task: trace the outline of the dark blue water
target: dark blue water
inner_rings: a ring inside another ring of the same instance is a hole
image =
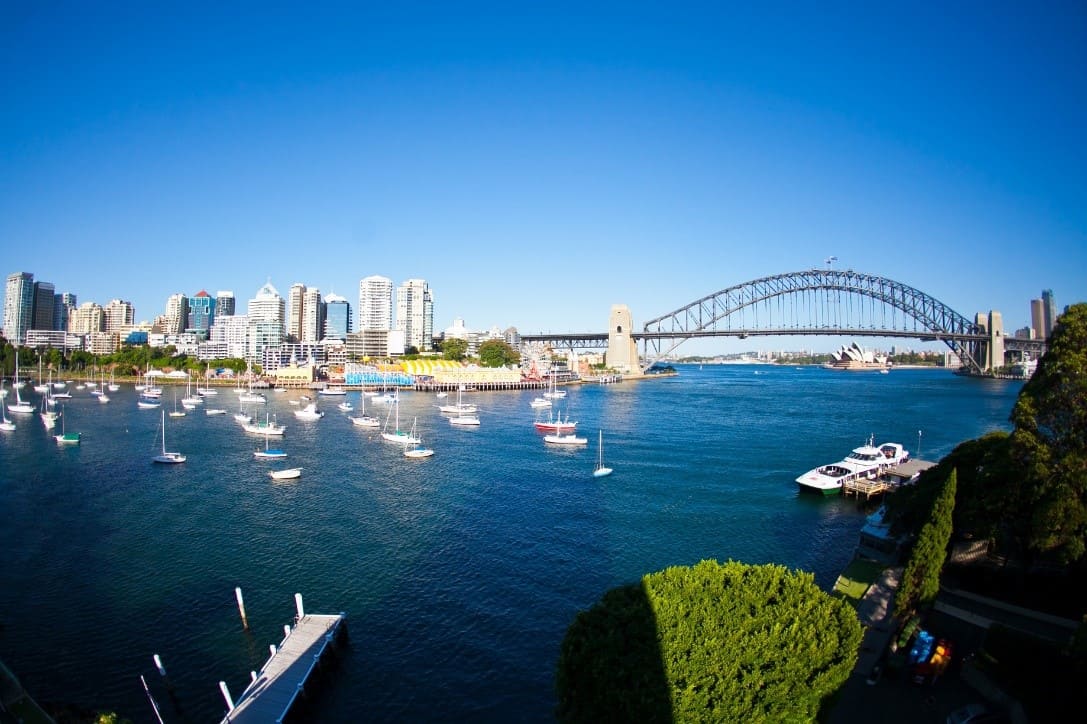
[[[937,459],[965,439],[1003,428],[1022,383],[959,378],[941,370],[896,370],[887,375],[762,366],[682,366],[674,379],[571,388],[566,403],[590,447],[576,450],[549,449],[532,426],[531,393],[474,393],[482,421],[480,429],[455,429],[439,414],[432,394],[402,394],[402,428],[415,417],[434,458],[406,460],[397,448],[350,424],[333,400],[321,402],[327,416],[309,424],[294,419],[288,393],[270,393],[267,409],[288,425],[285,462],[258,462],[251,455],[263,440],[243,432],[231,416],[238,406],[234,392],[224,388],[210,404],[232,413],[208,418],[201,409],[167,423],[167,446],[189,455],[184,466],[153,466],[159,443],[160,412],[138,409],[130,386],[105,406],[83,392],[66,405],[67,429],[83,432],[82,446],[58,448],[35,415],[18,417],[18,430],[0,435],[0,655],[38,699],[112,709],[137,722],[155,720],[138,678],[144,673],[169,722],[206,722],[222,716],[221,678],[237,697],[293,615],[293,593],[302,592],[308,611],[349,615],[350,644],[312,712],[318,721],[551,721],[554,668],[561,639],[576,612],[593,604],[606,589],[662,568],[711,558],[776,563],[811,572],[827,588],[850,557],[865,512],[852,500],[798,494],[794,479],[809,468],[839,459],[869,436],[902,443],[925,459]],[[598,429],[604,429],[606,461],[617,471],[610,478],[592,479]],[[150,658],[156,652],[164,658],[181,712],[172,704]],[[266,471],[274,467],[302,466],[301,480],[273,483]],[[242,631],[234,597],[235,585],[244,590],[251,631]]]

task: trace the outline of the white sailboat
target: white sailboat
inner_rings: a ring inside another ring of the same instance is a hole
[[[311,402],[304,407],[304,408],[294,411],[295,416],[299,419],[310,421],[319,420],[325,413],[319,410],[315,402]]]
[[[271,420],[267,412],[266,419],[264,423],[256,422],[248,422],[242,423],[242,427],[247,432],[268,435],[284,436],[285,432],[285,426],[278,425],[276,420]]]
[[[440,412],[461,415],[478,412],[477,406],[470,403],[464,403],[462,399],[463,392],[465,388],[463,384],[458,386],[457,395],[457,402],[452,405],[439,405]]]
[[[42,369],[42,358],[39,354],[39,373],[38,384],[34,385],[34,390],[40,394],[44,394],[48,392],[50,388],[49,383],[44,380]]]
[[[60,416],[58,412],[49,408],[49,399],[46,395],[42,397],[41,409],[39,414],[46,429],[53,429],[59,416]]]
[[[186,462],[186,456],[178,452],[168,452],[166,448],[165,437],[165,410],[162,413],[162,447],[161,454],[157,455],[152,458],[153,462],[167,464],[176,464]]]
[[[186,416],[186,412],[182,410],[178,410],[177,405],[177,394],[175,389],[174,394],[174,409],[169,413],[170,417],[182,417]]]
[[[365,413],[365,394],[360,399],[359,416],[349,417],[353,425],[365,428],[376,429],[381,427],[381,422],[376,418]]]
[[[302,468],[292,468],[275,471],[271,471],[268,475],[274,480],[280,480],[295,479],[301,477]]]
[[[423,445],[421,439],[417,433],[416,419],[414,419],[410,434],[416,441],[412,447],[410,443],[406,444],[403,453],[405,457],[416,459],[429,457],[434,454],[433,449],[428,448]]]
[[[22,400],[20,388],[15,386],[16,402],[7,404],[7,410],[13,413],[31,414],[35,411],[35,407],[28,402]]]
[[[604,465],[603,456],[602,430],[599,431],[598,452],[598,460],[593,472],[593,476],[598,478],[607,476],[613,473],[613,469]]]
[[[385,441],[407,445],[416,444],[420,441],[411,434],[403,431],[399,429],[399,408],[398,391],[396,398],[389,410],[381,436]],[[394,412],[395,410],[395,428],[393,432],[388,432],[388,423]]]

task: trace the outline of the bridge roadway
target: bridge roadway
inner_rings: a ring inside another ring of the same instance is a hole
[[[630,335],[638,343],[648,340],[685,339],[716,337],[737,337],[742,339],[753,336],[787,336],[796,335],[819,336],[867,336],[918,339],[922,341],[942,341],[948,339],[967,341],[988,341],[987,335],[952,333],[942,333],[938,335],[931,332],[875,329],[857,329],[821,327],[817,328],[789,328],[679,331],[661,332],[635,332]],[[524,342],[549,344],[553,346],[571,347],[587,349],[606,347],[610,336],[605,332],[523,334],[519,337]],[[1009,349],[1016,343],[1023,343],[1022,348],[1041,347],[1044,343],[1040,340],[1022,340],[1015,338],[1005,338],[1005,344]]]

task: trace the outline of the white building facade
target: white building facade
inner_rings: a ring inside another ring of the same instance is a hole
[[[425,280],[419,279],[408,279],[397,288],[396,299],[396,324],[395,329],[403,333],[405,346],[414,347],[421,352],[430,351],[432,347],[433,329],[433,302],[431,292]]]

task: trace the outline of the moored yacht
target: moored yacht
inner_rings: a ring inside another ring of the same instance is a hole
[[[894,467],[908,460],[909,454],[900,443],[885,443],[875,446],[871,437],[866,444],[855,448],[841,461],[812,469],[796,479],[801,490],[808,490],[827,495],[839,494],[845,483],[860,479],[874,479],[886,469]]]

